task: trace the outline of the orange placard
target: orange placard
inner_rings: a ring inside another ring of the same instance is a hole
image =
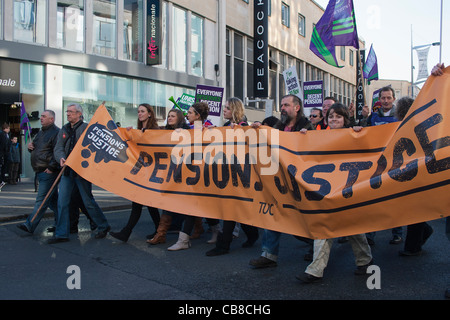
[[[117,127],[104,106],[99,107],[66,163],[84,178],[107,190],[132,201],[167,210],[195,216],[231,220],[263,228],[311,238],[331,238],[380,230],[446,217],[450,210],[450,116],[447,111],[450,104],[450,68],[446,68],[444,76],[429,78],[403,121],[364,129],[360,133],[349,129],[301,132],[282,132],[266,127],[256,129],[245,127],[180,130],[149,130],[142,132]]]

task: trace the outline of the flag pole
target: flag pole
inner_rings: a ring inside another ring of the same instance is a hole
[[[34,223],[33,222],[44,205],[52,193],[54,188],[55,188],[59,181],[66,167],[66,165],[64,165],[58,175],[53,184],[47,193],[45,197],[40,206],[31,220],[31,223]]]
[[[442,34],[443,16],[443,0],[441,0],[441,4],[440,21],[440,40],[439,62],[441,65],[442,61]]]

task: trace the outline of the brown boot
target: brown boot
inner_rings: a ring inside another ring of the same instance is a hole
[[[171,224],[172,220],[172,216],[167,214],[162,213],[156,235],[150,240],[147,240],[147,243],[149,243],[153,245],[165,243],[166,241],[166,234]]]
[[[198,239],[203,232],[204,232],[203,225],[203,218],[202,218],[196,217],[198,218],[195,218],[194,230],[191,236],[190,235],[190,239]]]

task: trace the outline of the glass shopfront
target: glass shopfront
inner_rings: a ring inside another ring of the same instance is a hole
[[[176,101],[183,93],[195,95],[195,90],[161,83],[136,79],[132,79],[116,76],[70,69],[63,69],[63,112],[69,104],[74,102],[78,103],[83,107],[85,121],[89,122],[99,105],[104,101],[107,108],[115,122],[118,122],[121,126],[126,127],[131,126],[136,128],[137,114],[137,109],[140,103],[148,103],[154,107],[158,121],[161,125],[164,123],[168,110],[173,107],[173,103],[168,100],[172,95]]]

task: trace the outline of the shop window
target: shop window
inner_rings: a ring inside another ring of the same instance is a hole
[[[106,1],[102,0],[93,0],[93,22],[92,49],[94,54],[104,55],[111,57],[116,57],[116,0],[110,0]]]
[[[75,51],[84,51],[84,27],[85,19],[83,2],[76,0],[57,1],[57,34],[56,45],[57,47]]]
[[[171,38],[172,40],[171,47],[174,50],[171,50],[172,62],[172,69],[176,71],[186,72],[187,54],[187,28],[186,30],[187,15],[186,11],[174,6],[173,9],[173,25],[171,29]]]
[[[203,76],[203,42],[204,34],[203,30],[204,26],[204,20],[200,17],[192,14],[191,19],[191,33],[190,31],[191,39],[191,74],[198,76]]]
[[[144,44],[143,39],[144,35],[143,34],[144,26],[143,19],[144,15],[143,0],[128,0],[124,1],[123,20],[123,59],[143,62]]]
[[[25,1],[23,0],[14,0],[13,4],[14,40],[33,43],[46,44],[47,7],[47,0],[41,0]]]

